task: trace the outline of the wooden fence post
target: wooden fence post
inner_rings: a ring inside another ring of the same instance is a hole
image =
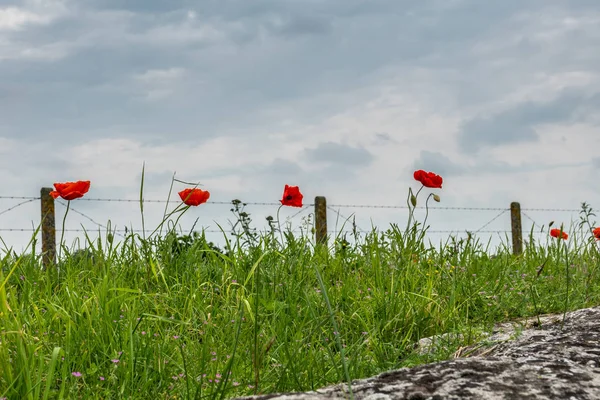
[[[55,218],[55,208],[54,199],[49,193],[54,190],[51,188],[41,188],[41,221],[42,243],[42,262],[45,269],[55,264],[56,254],[56,241]]]
[[[326,198],[323,196],[316,196],[315,199],[315,238],[317,244],[327,244],[327,213]]]
[[[522,253],[522,227],[521,218],[520,203],[516,202],[512,202],[510,207],[511,213],[511,224],[512,234],[513,254],[518,255]]]

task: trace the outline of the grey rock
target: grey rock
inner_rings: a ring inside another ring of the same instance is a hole
[[[460,349],[452,360],[386,372],[371,378],[352,381],[352,389],[355,399],[384,400],[393,399],[430,400],[455,399],[560,399],[595,400],[600,399],[600,307],[569,312],[561,330],[562,315],[552,315],[541,318],[539,325],[536,318],[523,322],[499,324],[484,342]],[[338,384],[307,393],[276,394],[248,397],[242,399],[316,400],[321,399],[350,399],[347,384]]]

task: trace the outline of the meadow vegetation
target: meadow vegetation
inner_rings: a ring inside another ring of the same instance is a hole
[[[459,347],[476,342],[494,323],[517,318],[600,305],[600,255],[594,235],[571,234],[567,240],[550,236],[538,243],[531,234],[521,255],[512,255],[508,245],[491,250],[472,235],[436,244],[427,242],[425,224],[412,220],[406,228],[395,225],[365,234],[331,237],[330,246],[314,243],[308,220],[306,232],[298,236],[269,219],[270,231],[258,232],[252,228],[249,214],[241,210],[243,203],[234,201],[232,209],[238,221],[232,232],[223,232],[227,243],[222,249],[207,241],[202,233],[182,234],[172,225],[162,233],[147,238],[131,232],[119,242],[110,231],[97,240],[87,239],[88,254],[65,246],[55,268],[42,269],[40,256],[6,250],[0,262],[0,398],[15,399],[151,399],[219,399],[259,393],[312,390],[327,385],[370,376],[388,370],[446,359]],[[415,346],[419,339],[447,332],[456,333],[444,350],[420,355]],[[584,206],[581,223],[593,228],[591,208]]]

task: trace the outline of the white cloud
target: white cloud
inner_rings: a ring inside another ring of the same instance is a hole
[[[175,80],[179,79],[184,76],[185,70],[182,68],[171,68],[167,69],[160,69],[148,70],[141,74],[136,75],[134,78],[145,83],[150,84],[160,84],[169,83]]]
[[[17,142],[14,140],[2,137],[0,137],[0,154],[4,155],[8,155],[12,152],[13,152],[16,146]]]
[[[24,28],[30,24],[44,24],[50,22],[53,18],[49,15],[39,14],[16,7],[9,7],[5,8],[0,8],[0,30],[19,30]]]
[[[140,85],[145,100],[152,101],[161,100],[170,96],[175,93],[180,86],[181,82],[185,79],[186,72],[184,68],[172,67],[174,68],[162,69],[156,69],[148,70],[143,73],[135,75],[134,80]]]
[[[31,26],[40,25],[46,25],[67,14],[68,14],[68,7],[64,0],[24,0],[20,7],[11,6],[5,7],[0,7],[0,31],[4,30],[9,31],[20,31],[26,29]]]

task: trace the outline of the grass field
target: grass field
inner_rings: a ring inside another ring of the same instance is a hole
[[[508,248],[487,249],[475,238],[451,239],[440,245],[427,245],[422,224],[413,221],[406,230],[397,226],[348,239],[332,238],[330,247],[315,245],[310,235],[294,236],[289,232],[272,231],[255,234],[246,225],[222,251],[198,235],[184,236],[170,232],[146,238],[131,234],[118,244],[110,233],[87,244],[90,253],[62,250],[57,267],[42,271],[39,257],[5,252],[0,264],[0,398],[15,399],[178,399],[227,398],[258,393],[311,390],[334,383],[371,376],[384,371],[448,358],[457,347],[476,341],[493,323],[519,317],[600,305],[600,255],[592,233],[583,237],[571,235],[567,241],[551,237],[537,243],[530,237],[522,255],[513,256]],[[421,356],[415,350],[415,343],[422,338],[449,331],[464,334],[443,351]]]

